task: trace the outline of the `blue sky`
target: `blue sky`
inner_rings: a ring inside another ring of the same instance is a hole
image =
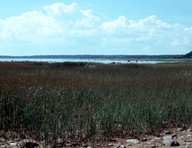
[[[138,55],[146,54],[150,55],[154,54],[158,55],[163,54],[183,54],[192,50],[192,13],[190,13],[192,6],[192,0],[129,0],[114,0],[110,1],[98,0],[92,0],[88,1],[82,0],[78,0],[74,1],[70,0],[51,0],[31,1],[19,0],[15,1],[5,0],[0,0],[0,55],[29,55],[74,54],[107,54],[111,55],[115,54]]]

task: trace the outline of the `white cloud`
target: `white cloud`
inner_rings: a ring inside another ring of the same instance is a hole
[[[80,36],[85,37],[85,36],[89,37],[87,36],[95,36],[93,35],[97,34],[97,30],[96,29],[88,30],[84,29],[86,30],[73,30],[69,32],[69,35],[73,37],[73,36],[77,36],[75,37]]]
[[[176,48],[177,50],[179,49],[183,50],[187,50],[191,47],[190,43],[192,39],[192,29],[180,24],[171,24],[164,22],[156,17],[157,16],[153,15],[147,17],[140,20],[129,20],[124,16],[122,16],[118,18],[111,21],[102,23],[101,27],[103,31],[109,33],[107,34],[111,34],[110,37],[111,41],[108,40],[108,44],[113,42],[117,39],[121,39],[125,41],[130,44],[124,44],[128,48],[135,47],[135,44],[140,44],[139,49],[136,50],[145,49],[148,47],[147,49],[152,49],[154,53],[158,50],[168,50],[164,53],[173,52]],[[116,35],[111,35],[114,34]]]
[[[23,40],[32,41],[42,37],[45,37],[54,36],[54,35],[62,32],[62,28],[60,28],[53,18],[49,17],[42,13],[38,11],[33,11],[29,12],[26,12],[16,17],[11,17],[3,21],[1,21],[1,31],[0,31],[2,34],[1,38],[5,40],[12,40],[16,39]]]
[[[77,48],[82,49],[82,53],[90,53],[84,50],[90,50],[90,47],[94,48],[96,53],[100,52],[95,50],[101,50],[101,54],[112,54],[112,52],[118,54],[131,54],[143,52],[154,54],[162,53],[162,49],[166,55],[166,53],[172,53],[176,51],[182,53],[191,48],[192,36],[192,27],[187,26],[175,23],[174,25],[163,21],[154,15],[138,20],[133,20],[129,19],[125,16],[120,16],[113,20],[106,21],[100,16],[96,16],[92,10],[88,9],[83,9],[76,3],[74,3],[67,5],[63,3],[57,3],[44,6],[44,11],[33,11],[25,12],[18,16],[12,17],[5,19],[0,19],[0,42],[10,42],[9,46],[16,50],[19,50],[11,43],[16,42],[22,46],[22,42],[28,42],[29,46],[39,48],[43,47],[50,48],[58,48],[61,52],[68,48],[76,50]],[[0,49],[4,48],[0,44]],[[37,43],[39,47],[35,47]]]
[[[121,16],[116,19],[112,21],[107,22],[103,22],[101,25],[101,27],[103,30],[104,31],[109,33],[113,33],[117,31],[119,31],[123,29],[125,29],[126,26],[128,26],[129,22],[128,22],[126,17],[125,16]]]
[[[72,13],[78,8],[78,4],[77,3],[73,3],[69,5],[65,5],[64,3],[55,3],[51,5],[48,5],[44,6],[44,10],[45,10],[51,15],[62,15],[63,13],[70,14],[68,13]]]
[[[187,34],[192,34],[192,27],[187,28],[187,26],[184,30],[184,32],[189,33]]]
[[[76,26],[74,27],[81,27],[92,28],[96,26],[96,23],[100,21],[100,18],[94,15],[93,14],[91,10],[80,10],[81,15],[82,13],[82,18],[76,21],[74,25]]]
[[[94,28],[95,26],[96,28],[96,23],[100,21],[100,18],[94,15],[93,14],[91,10],[83,10],[78,8],[78,4],[74,3],[70,4],[71,5],[66,5],[63,3],[54,3],[56,4],[44,6],[46,7],[43,8],[47,11],[45,13],[38,11],[31,11],[22,13],[20,16],[11,17],[6,19],[7,20],[1,20],[0,18],[0,40],[17,40],[30,41],[35,43],[39,41],[45,40],[57,37],[57,38],[61,38],[65,39],[69,38],[66,36],[71,35],[88,36],[92,35],[96,32]]]

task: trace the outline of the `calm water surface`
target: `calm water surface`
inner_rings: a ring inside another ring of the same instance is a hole
[[[4,62],[8,61],[7,62],[13,61],[14,62],[19,61],[23,61],[40,62],[48,62],[52,63],[57,62],[89,62],[98,63],[102,63],[106,64],[114,62],[117,63],[121,63],[125,64],[123,63],[132,64],[152,64],[163,63],[166,61],[150,60],[129,60],[131,61],[124,60],[120,60],[116,59],[118,60],[104,59],[79,59],[75,58],[71,59],[67,58],[55,58],[57,59],[49,58],[0,58],[0,61]]]

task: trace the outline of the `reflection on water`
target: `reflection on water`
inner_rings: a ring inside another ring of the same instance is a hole
[[[126,64],[124,63],[129,64],[152,64],[163,63],[172,62],[170,61],[151,60],[120,60],[104,59],[81,59],[73,58],[75,59],[63,58],[58,58],[54,59],[50,58],[41,58],[43,59],[35,58],[0,58],[0,61],[4,62],[8,61],[7,62],[13,61],[12,62],[20,61],[24,61],[39,62],[48,62],[52,63],[57,62],[87,62],[102,63],[107,64],[109,63]]]

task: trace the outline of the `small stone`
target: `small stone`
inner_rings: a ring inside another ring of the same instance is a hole
[[[172,137],[173,139],[177,138],[177,134],[173,134]]]
[[[183,140],[184,138],[184,136],[182,136],[178,137],[179,140]]]
[[[167,135],[170,135],[171,133],[171,131],[165,131],[166,136]]]
[[[177,132],[182,131],[183,131],[183,128],[177,128],[176,131],[179,131]]]
[[[65,143],[66,148],[67,147],[71,147],[72,145],[72,143]]]
[[[110,147],[115,146],[111,143],[108,143],[107,146]]]
[[[154,140],[161,140],[161,138],[159,137],[155,137]]]
[[[125,147],[127,146],[121,145],[117,148],[127,148]]]
[[[172,136],[170,135],[166,136],[164,136],[162,137],[163,141],[163,144],[166,146],[170,146],[173,141]]]
[[[129,139],[125,141],[133,145],[140,143],[141,142],[137,139]]]
[[[62,144],[63,143],[63,139],[59,138],[58,138],[56,142],[59,144]]]
[[[173,140],[170,145],[171,146],[180,146],[179,142],[177,140]]]
[[[186,143],[186,148],[191,148],[192,146],[192,145],[189,141],[189,143]]]
[[[162,139],[164,140],[168,139],[172,139],[172,136],[170,135],[165,135],[167,136],[163,136]]]
[[[155,144],[155,140],[153,139],[145,142],[149,145],[151,145]]]
[[[82,143],[82,147],[88,147],[88,144],[83,142]]]
[[[190,137],[186,139],[185,142],[192,142],[192,138]]]
[[[110,142],[117,142],[119,140],[116,138],[112,138],[111,137]]]
[[[191,134],[187,134],[187,137],[191,137]]]
[[[34,147],[39,145],[35,140],[31,139],[24,139],[20,141],[17,145],[17,146],[22,147]]]
[[[173,139],[171,138],[173,137],[168,136],[164,136],[163,139],[163,144],[166,146],[180,146],[179,142],[177,140]]]
[[[192,129],[190,128],[188,128],[187,131],[188,133],[192,133]]]
[[[163,143],[165,146],[170,146],[173,141],[173,139],[165,139],[164,138]]]
[[[17,143],[13,142],[12,143],[11,141],[10,146],[12,146],[16,147],[17,145]]]

